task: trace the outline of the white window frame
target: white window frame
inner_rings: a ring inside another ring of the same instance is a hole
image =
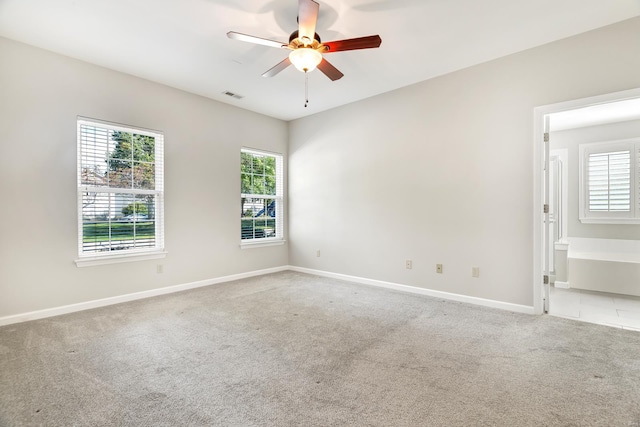
[[[164,258],[166,254],[164,247],[164,137],[163,132],[78,116],[77,121],[77,202],[78,224],[78,258],[74,263],[79,267]],[[81,129],[84,125],[116,131],[152,136],[155,140],[154,173],[155,189],[151,190],[119,188],[115,188],[100,186],[91,186],[82,183],[82,169],[83,149],[81,137]],[[152,194],[156,196],[154,208],[155,224],[155,247],[128,249],[100,253],[83,251],[83,194],[87,192],[94,192],[116,194],[138,195],[143,194]]]
[[[247,248],[281,245],[285,243],[284,236],[284,158],[282,154],[244,147],[241,147],[241,154],[244,153],[261,156],[271,157],[275,158],[276,164],[276,195],[262,195],[243,193],[240,194],[240,199],[245,198],[256,198],[275,199],[276,203],[276,211],[275,216],[276,224],[274,237],[264,237],[248,239],[240,239],[240,247],[244,249]],[[242,219],[240,219],[240,230],[242,233]]]
[[[583,144],[579,144],[579,220],[586,224],[640,224],[640,183],[638,183],[640,162],[640,138],[629,139]],[[588,161],[591,154],[620,152],[618,151],[630,151],[630,211],[613,212],[609,211],[589,211]]]

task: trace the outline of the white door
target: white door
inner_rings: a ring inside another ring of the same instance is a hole
[[[558,184],[558,177],[559,159],[550,151],[549,166],[549,220],[549,233],[547,245],[549,246],[549,255],[548,267],[550,275],[550,281],[552,284],[555,273],[555,243],[558,239],[558,217],[559,213],[557,200],[558,196],[557,188]]]
[[[550,203],[550,162],[549,139],[550,119],[549,115],[544,115],[544,130],[543,135],[544,141],[544,152],[543,165],[544,169],[543,176],[543,192],[544,196],[543,213],[544,228],[543,233],[543,248],[544,252],[543,259],[543,299],[544,297],[543,309],[545,313],[549,313],[550,285],[550,246],[554,244],[549,234],[551,230],[550,223],[549,205]]]

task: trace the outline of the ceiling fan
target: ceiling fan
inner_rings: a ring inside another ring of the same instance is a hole
[[[289,36],[289,44],[231,31],[227,33],[228,38],[278,48],[287,49],[291,51],[288,57],[264,73],[263,77],[272,77],[279,73],[292,64],[299,70],[305,73],[313,71],[316,67],[330,79],[334,81],[342,78],[343,74],[323,57],[323,53],[328,53],[359,49],[378,48],[382,41],[379,35],[375,35],[343,40],[322,43],[319,35],[315,32],[319,9],[319,4],[312,0],[299,0],[298,17],[298,29]]]

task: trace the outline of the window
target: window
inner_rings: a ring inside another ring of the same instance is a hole
[[[78,152],[77,172],[79,229],[78,236],[79,255],[78,266],[89,260],[133,260],[144,255],[163,254],[163,137],[161,133],[79,118],[77,124]]]
[[[241,153],[241,241],[243,245],[254,243],[283,242],[283,159],[281,155],[266,153],[242,148]]]
[[[580,221],[587,223],[640,223],[640,208],[638,204],[640,200],[640,187],[637,170],[640,166],[640,138],[628,140],[589,144],[581,144],[579,148],[581,161],[580,168]]]

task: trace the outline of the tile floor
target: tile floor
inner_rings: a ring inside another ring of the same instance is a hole
[[[561,317],[620,328],[640,331],[640,297],[580,290],[576,289],[564,289],[551,286],[549,314]]]

